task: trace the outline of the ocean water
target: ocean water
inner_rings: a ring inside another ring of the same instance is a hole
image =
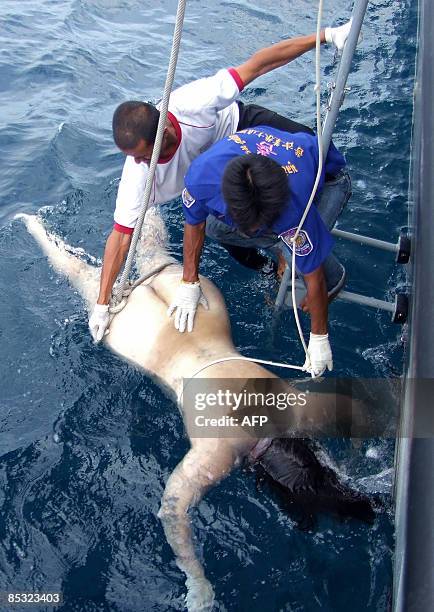
[[[155,3],[133,0],[3,0],[0,6],[0,152],[0,313],[1,412],[0,416],[0,591],[63,591],[62,612],[183,610],[183,577],[175,565],[156,514],[166,478],[188,448],[177,409],[150,380],[89,339],[85,309],[79,297],[52,270],[22,224],[12,219],[17,212],[39,213],[50,228],[70,244],[100,258],[110,226],[123,158],[111,140],[111,116],[118,102],[133,98],[157,100],[162,93],[176,8],[174,0]],[[356,445],[337,440],[328,446],[337,467],[367,492],[382,494],[387,509],[371,527],[321,516],[314,530],[302,533],[256,485],[253,474],[239,469],[208,495],[193,515],[207,573],[216,590],[219,609],[234,611],[387,611],[392,580],[393,520],[390,497],[394,448],[392,441],[376,439]],[[353,195],[338,227],[395,242],[400,228],[406,225],[417,13],[411,0],[375,0],[369,4],[362,42],[355,57],[349,83],[351,89],[341,110],[334,140],[346,156],[353,180]],[[259,47],[314,30],[316,5],[302,0],[266,2],[194,0],[188,3],[176,85],[242,62]],[[211,242],[205,246],[203,271],[222,289],[227,300],[236,345],[244,354],[296,363],[302,356],[290,312],[282,315],[278,334],[271,334],[272,313],[269,303],[277,287],[236,265]],[[389,323],[389,315],[338,301],[329,309],[336,375],[392,378],[402,372],[403,350],[400,328]],[[314,65],[312,52],[253,83],[241,96],[244,101],[258,103],[306,123],[314,124]],[[348,270],[348,288],[391,301],[396,287],[405,287],[405,273],[387,253],[339,241],[335,250]],[[174,253],[181,255],[182,217],[178,201],[164,208]],[[351,3],[339,0],[325,3],[324,24],[342,22],[350,15]],[[336,65],[333,52],[324,48],[322,55],[324,96]]]

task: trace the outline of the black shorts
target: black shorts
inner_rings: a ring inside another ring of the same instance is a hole
[[[314,134],[313,130],[306,126],[291,120],[265,108],[255,104],[249,104],[247,105],[239,101],[237,103],[239,107],[239,122],[236,131],[260,125],[264,125],[291,133],[304,132]]]

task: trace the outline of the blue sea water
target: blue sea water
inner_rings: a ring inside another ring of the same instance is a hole
[[[110,227],[123,159],[111,140],[111,115],[118,102],[132,98],[157,100],[162,93],[176,8],[176,1],[100,0],[3,0],[0,7],[0,238],[0,339],[1,387],[0,426],[0,591],[63,591],[65,612],[171,610],[183,608],[183,577],[175,565],[156,514],[166,478],[188,448],[177,409],[150,380],[89,339],[85,309],[79,297],[53,271],[14,214],[39,212],[49,227],[70,244],[100,258]],[[314,532],[300,532],[265,493],[257,490],[253,475],[238,470],[208,495],[194,514],[197,536],[221,611],[386,611],[390,600],[393,546],[393,512],[383,512],[373,527],[321,517]],[[353,196],[338,227],[395,242],[399,229],[407,224],[407,198],[417,11],[410,0],[375,0],[368,5],[363,37],[349,81],[351,88],[340,114],[334,140],[347,157],[353,180]],[[176,80],[177,85],[243,61],[260,46],[315,30],[315,2],[189,1]],[[278,334],[272,335],[269,299],[276,287],[234,264],[216,245],[206,244],[203,271],[225,292],[236,344],[244,354],[286,361],[299,361],[301,354],[290,312],[282,315]],[[391,325],[386,314],[336,301],[330,309],[330,331],[337,375],[391,378],[402,371],[403,352],[400,329]],[[314,123],[314,54],[307,54],[288,66],[260,78],[241,97],[307,123]],[[393,446],[390,440],[370,440],[358,446],[336,441],[329,449],[339,469],[372,493],[379,491],[389,505]],[[391,300],[396,286],[405,285],[405,276],[387,253],[339,241],[336,250],[348,269],[349,289]],[[165,210],[175,254],[181,254],[182,216],[178,202],[169,204]],[[324,24],[344,21],[351,14],[349,1],[325,2]],[[323,49],[323,88],[336,67],[332,50]]]

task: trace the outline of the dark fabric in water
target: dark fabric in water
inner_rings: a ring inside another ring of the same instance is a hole
[[[265,256],[258,252],[258,250],[254,248],[246,248],[224,243],[218,243],[224,248],[225,248],[228,252],[237,262],[246,267],[267,274],[273,274],[277,272],[277,265],[272,258]]]
[[[344,518],[354,518],[372,524],[375,518],[375,514],[372,502],[367,496],[345,484],[340,480],[333,470],[321,463],[316,456],[311,447],[313,443],[307,440],[291,439],[275,439],[256,464],[258,477],[275,492],[282,507],[298,524],[300,528],[312,527],[316,513],[329,513]]]

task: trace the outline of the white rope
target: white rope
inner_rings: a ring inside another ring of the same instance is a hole
[[[162,101],[160,107],[160,113],[158,126],[146,183],[144,195],[144,200],[134,230],[125,266],[118,285],[112,299],[113,306],[116,307],[122,299],[134,259],[137,245],[149,203],[156,168],[160,154],[164,132],[166,125],[168,106],[175,73],[181,39],[186,4],[186,0],[179,0],[177,12],[171,52]]]
[[[296,300],[295,273],[295,263],[296,241],[309,211],[313,203],[321,176],[323,165],[322,134],[321,109],[320,101],[321,81],[320,49],[321,43],[320,36],[323,4],[323,0],[319,0],[316,37],[315,70],[316,80],[314,89],[316,96],[316,115],[317,131],[318,153],[318,168],[316,177],[312,191],[304,212],[294,235],[291,241],[293,245],[292,249],[291,268],[291,293],[294,316],[301,343],[305,352],[306,359],[309,363],[309,358],[308,351],[302,330],[299,318]]]
[[[184,385],[178,398],[178,403],[181,404],[184,392],[185,387],[187,386],[191,379],[195,378],[198,374],[209,367],[217,364],[234,360],[244,361],[257,363],[267,365],[275,366],[287,369],[293,369],[303,371],[303,366],[297,366],[265,360],[240,356],[233,356],[231,357],[226,357],[217,359],[209,362],[194,372],[188,379],[184,379]]]
[[[166,268],[171,265],[175,265],[175,262],[165,262],[152,270],[141,276],[140,278],[133,282],[129,281],[126,286],[124,286],[122,293],[122,298],[121,302],[115,305],[111,303],[109,309],[109,314],[113,316],[122,310],[125,306],[127,302],[129,296],[134,289],[143,283],[150,278],[158,274]]]
[[[275,366],[284,368],[288,369],[303,370],[303,366],[298,366],[259,359],[254,358],[250,358],[242,356],[236,356],[232,357],[228,357],[217,359],[213,361],[209,362],[196,371],[194,373],[190,378],[194,378],[201,372],[205,369],[211,366],[216,364],[233,360],[247,361],[261,364]]]

